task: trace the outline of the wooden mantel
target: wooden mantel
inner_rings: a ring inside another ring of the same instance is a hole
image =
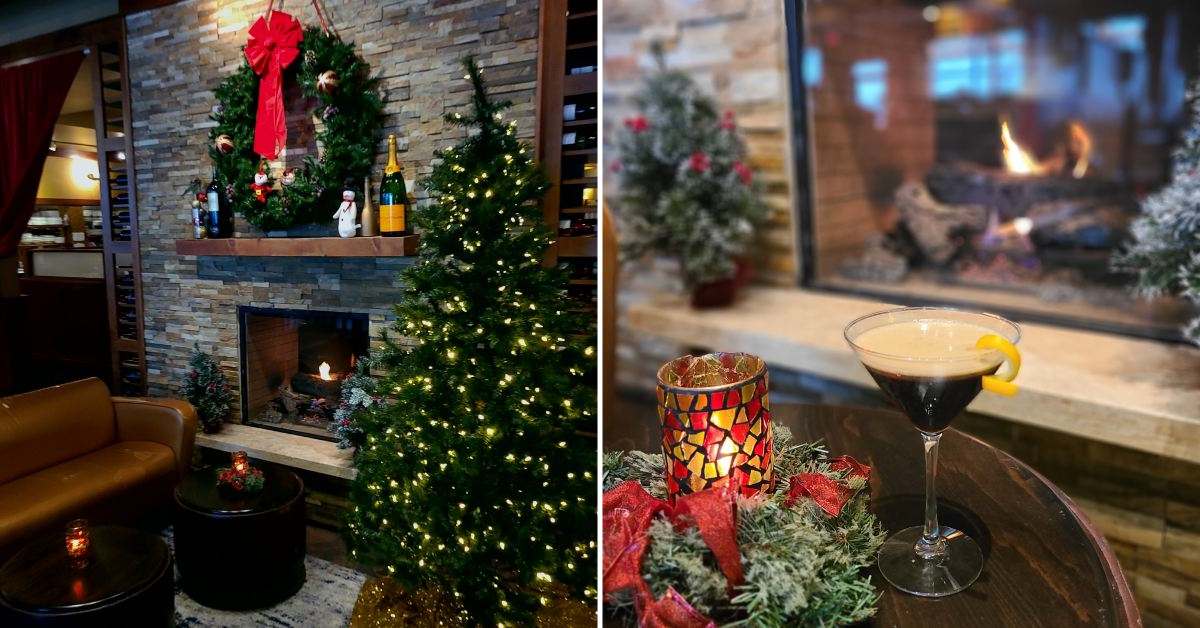
[[[176,252],[181,255],[206,256],[260,256],[283,257],[399,257],[417,255],[419,240],[418,234],[399,237],[355,237],[351,238],[329,237],[301,238],[234,238],[212,239],[180,239],[175,241]]]

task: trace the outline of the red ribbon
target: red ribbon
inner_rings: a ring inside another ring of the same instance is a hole
[[[283,70],[294,62],[299,53],[298,46],[303,37],[303,31],[299,21],[289,14],[274,10],[264,17],[259,17],[249,29],[249,38],[244,53],[251,67],[260,78],[254,142],[254,151],[266,159],[274,159],[286,143],[285,111],[282,90],[282,80]]]
[[[692,607],[677,593],[670,590],[656,601],[641,572],[642,561],[649,544],[647,533],[650,524],[659,513],[664,513],[678,531],[695,525],[714,556],[731,589],[742,583],[744,578],[736,538],[735,493],[721,488],[712,488],[677,498],[674,504],[649,495],[639,483],[630,480],[605,493],[603,500],[604,544],[603,586],[606,595],[632,588],[644,625],[667,628],[702,628],[711,625],[710,621]]]
[[[647,605],[640,614],[640,628],[716,628],[716,623],[697,610],[680,594],[673,587],[669,587],[663,596]]]
[[[790,507],[801,497],[809,497],[831,517],[836,517],[856,491],[843,482],[836,481],[821,473],[803,473],[791,477],[789,481],[789,491],[784,505]],[[847,478],[860,477],[865,480],[869,479],[871,468],[848,456],[841,456],[831,460],[830,470],[847,472]]]

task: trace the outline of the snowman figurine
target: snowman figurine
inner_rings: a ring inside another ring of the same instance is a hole
[[[333,216],[338,219],[338,232],[340,237],[345,238],[355,237],[356,230],[360,225],[355,222],[357,218],[357,207],[355,201],[355,191],[347,185],[342,194],[343,201]]]

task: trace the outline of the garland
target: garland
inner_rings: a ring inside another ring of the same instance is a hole
[[[757,626],[846,625],[872,617],[878,596],[866,573],[884,536],[878,520],[868,510],[868,491],[863,491],[865,479],[830,459],[827,450],[819,443],[792,444],[789,429],[775,425],[775,475],[779,478],[812,478],[811,474],[856,491],[838,510],[816,499],[800,498],[799,486],[781,487],[773,495],[737,500],[736,539],[744,581],[730,594],[720,562],[697,527],[677,526],[661,515],[650,523],[646,536],[649,542],[640,570],[655,599],[674,598],[703,616],[697,625],[711,618],[718,623]],[[663,455],[635,451],[605,454],[603,489],[607,492],[632,479],[655,498],[666,497]],[[629,589],[605,597],[608,615],[634,626],[638,610]]]
[[[297,80],[305,97],[317,99],[321,125],[315,139],[321,150],[320,158],[309,155],[291,177],[285,173],[282,188],[276,190],[268,172],[265,185],[268,189],[261,199],[251,190],[262,161],[253,149],[259,79],[245,59],[235,73],[220,84],[214,93],[218,103],[214,106],[211,118],[217,124],[210,132],[209,154],[221,180],[226,183],[226,195],[234,210],[244,216],[248,222],[263,230],[285,229],[294,225],[329,222],[330,213],[341,201],[341,193],[347,184],[357,188],[373,166],[377,138],[382,124],[382,102],[376,91],[378,79],[370,77],[370,65],[356,53],[353,45],[344,42],[337,36],[314,27],[306,29],[300,45],[300,62],[284,73],[284,78]]]

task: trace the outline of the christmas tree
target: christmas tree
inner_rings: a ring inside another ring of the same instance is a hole
[[[1179,294],[1200,305],[1200,80],[1187,92],[1191,108],[1191,125],[1184,131],[1181,143],[1174,153],[1170,183],[1141,202],[1142,215],[1132,223],[1131,230],[1135,240],[1114,260],[1116,269],[1137,273],[1138,291],[1144,296],[1155,297],[1167,294]],[[1200,316],[1191,320],[1184,330],[1184,335],[1192,342],[1200,344]]]
[[[655,49],[659,70],[646,80],[643,90],[633,99],[640,114],[626,119],[616,136],[616,147],[621,159],[611,165],[619,180],[619,198],[623,226],[621,242],[623,258],[632,259],[665,253],[674,256],[680,264],[683,283],[688,287],[729,277],[735,273],[735,260],[744,256],[753,239],[755,226],[765,219],[768,207],[760,201],[731,110],[720,115],[712,98],[703,92],[686,73],[666,69],[661,49]]]
[[[196,344],[190,359],[190,369],[184,387],[183,394],[186,400],[196,408],[200,428],[207,433],[216,433],[230,413],[232,407],[233,395],[227,379],[214,358],[201,350]]]
[[[469,111],[447,115],[447,123],[468,129],[461,144],[441,152],[424,186],[434,203],[419,209],[415,223],[423,230],[419,260],[402,274],[407,287],[391,333],[384,334],[384,348],[376,352],[379,390],[389,397],[358,417],[365,439],[357,454],[348,533],[354,557],[381,565],[408,589],[433,585],[461,603],[460,621],[481,625],[528,625],[532,613],[556,589],[580,598],[595,595],[595,391],[594,338],[572,336],[585,326],[567,309],[566,276],[542,265],[543,253],[552,241],[537,204],[548,184],[527,147],[515,137],[516,125],[504,122],[502,113],[511,103],[491,100],[474,59],[464,61],[473,91]]]

